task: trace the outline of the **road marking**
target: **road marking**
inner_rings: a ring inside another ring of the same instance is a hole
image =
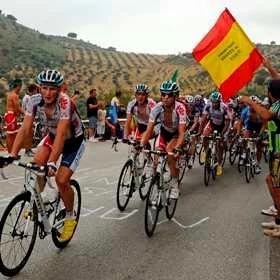
[[[210,217],[205,217],[207,218],[204,218],[195,223],[194,223],[190,225],[183,225],[174,218],[172,218],[172,221],[182,228],[185,229],[189,228],[193,228],[198,225],[208,220],[209,218]]]
[[[19,176],[17,177],[13,177],[8,179],[0,180],[0,183],[5,182],[5,183],[8,182],[20,179],[21,179],[25,178],[23,176]]]
[[[113,208],[103,214],[99,217],[103,219],[116,220],[123,220],[128,218],[138,212],[138,209],[135,209],[131,212],[130,213],[126,212],[120,212],[115,208]],[[111,214],[117,210],[118,211],[118,215],[123,216],[121,217],[111,217],[107,215]]]
[[[99,211],[100,210],[104,209],[106,207],[101,206],[101,207],[95,209],[91,209],[83,208],[83,206],[81,210],[88,212],[84,214],[81,214],[81,217],[85,217],[93,214]]]
[[[194,223],[190,225],[184,225],[179,222],[174,218],[171,219],[172,222],[176,224],[180,227],[184,229],[193,228],[198,225],[208,220],[209,218],[210,217],[205,217],[207,218],[204,218],[195,223]],[[169,221],[170,220],[166,219],[164,220],[163,220],[157,223],[157,225],[159,225]]]

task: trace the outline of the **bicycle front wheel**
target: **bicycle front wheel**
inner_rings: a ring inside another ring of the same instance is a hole
[[[60,196],[59,195],[58,208],[55,214],[54,224],[52,230],[52,239],[56,247],[61,249],[66,247],[73,237],[78,224],[80,215],[81,207],[81,192],[79,183],[76,180],[72,179],[70,181],[70,186],[74,192],[74,196],[73,213],[75,217],[76,222],[76,226],[70,239],[66,241],[64,241],[60,240],[61,233],[63,229],[64,224],[64,220],[66,216],[66,210],[63,202]]]
[[[30,201],[30,192],[23,192],[15,197],[8,205],[4,212],[0,222],[0,271],[3,275],[11,277],[17,274],[26,264],[33,250],[36,239],[38,227],[38,212],[35,204],[31,208]]]
[[[249,183],[252,178],[252,170],[251,172],[252,166],[252,160],[250,156],[250,152],[248,149],[246,153],[245,169],[245,174],[246,182]]]
[[[157,224],[160,208],[161,207],[160,202],[160,195],[159,186],[160,188],[159,176],[157,175],[152,179],[151,184],[148,193],[146,201],[145,214],[145,231],[148,237],[151,237],[153,234]]]
[[[121,172],[118,183],[117,192],[117,197],[116,195],[117,200],[117,204],[118,208],[121,212],[125,210],[130,198],[132,195],[134,186],[132,186],[133,180],[133,162],[130,158],[129,160],[127,160],[122,169]]]
[[[208,187],[210,178],[211,172],[211,150],[207,150],[206,155],[206,157],[204,167],[204,183],[206,187],[207,185]]]

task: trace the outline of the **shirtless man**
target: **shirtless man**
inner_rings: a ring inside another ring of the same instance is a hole
[[[19,94],[20,93],[22,86],[22,80],[20,79],[16,79],[12,81],[11,81],[9,85],[10,91],[8,94],[7,100],[6,113],[4,117],[6,125],[6,130],[7,134],[6,139],[6,143],[9,154],[10,153],[17,133],[19,129],[19,126],[17,122],[17,118],[20,114],[24,112],[21,106],[20,107]]]

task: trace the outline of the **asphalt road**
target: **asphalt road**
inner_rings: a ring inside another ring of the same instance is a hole
[[[75,176],[82,188],[82,209],[81,218],[74,238],[65,250],[57,250],[49,236],[41,241],[38,237],[30,259],[24,268],[14,279],[99,279],[140,280],[144,279],[233,280],[280,280],[279,264],[280,240],[264,237],[259,223],[270,220],[260,214],[261,209],[271,205],[271,199],[266,189],[264,179],[267,168],[263,163],[263,173],[253,179],[249,185],[236,169],[226,164],[224,174],[206,188],[203,183],[203,169],[197,165],[184,177],[182,190],[174,220],[167,221],[163,210],[153,238],[146,237],[144,229],[144,206],[136,192],[124,213],[118,212],[116,204],[116,187],[121,168],[127,157],[127,147],[121,144],[118,152],[111,151],[111,143],[105,143],[88,143],[85,155]],[[22,190],[23,170],[14,166],[8,166],[5,171],[9,180],[0,180],[0,214],[14,195]],[[6,279],[1,275],[0,279]]]

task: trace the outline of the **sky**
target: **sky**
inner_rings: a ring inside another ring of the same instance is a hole
[[[274,40],[279,45],[280,29],[280,0],[256,0],[252,1],[246,0],[168,0],[61,0],[1,0],[0,8],[4,14],[12,14],[17,18],[19,23],[46,34],[67,36],[69,32],[77,32],[78,38],[105,48],[112,46],[120,51],[157,54],[176,54],[184,52],[190,52],[206,34],[214,24],[221,12],[227,7],[254,43],[269,43]]]

